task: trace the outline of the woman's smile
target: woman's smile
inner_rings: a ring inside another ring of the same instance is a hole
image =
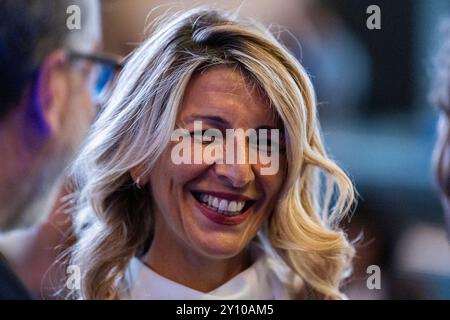
[[[207,218],[216,223],[224,225],[237,225],[245,221],[251,212],[251,208],[256,201],[248,197],[238,194],[220,192],[202,191],[192,190],[191,192],[196,206],[202,214],[204,214]]]

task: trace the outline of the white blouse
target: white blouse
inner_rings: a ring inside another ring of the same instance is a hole
[[[173,281],[162,276],[152,270],[144,264],[137,257],[133,258],[126,273],[126,281],[129,287],[129,298],[135,300],[144,300],[148,299],[165,300],[214,300],[218,299],[223,300],[237,300],[290,299],[287,287],[280,280],[271,266],[273,265],[266,255],[261,253],[251,266],[211,292],[206,293],[195,290]]]

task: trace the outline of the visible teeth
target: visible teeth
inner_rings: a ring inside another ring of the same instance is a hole
[[[239,211],[237,209],[237,205],[236,201],[231,201],[228,206],[228,209],[227,210],[231,212]]]
[[[213,199],[212,206],[218,208],[219,208],[219,199],[215,197],[213,197]]]
[[[201,193],[199,197],[200,201],[206,204],[214,210],[218,211],[220,213],[229,215],[230,214],[237,214],[241,212],[245,205],[245,201],[229,201],[225,199],[218,198],[204,193]]]
[[[222,199],[219,204],[219,210],[223,211],[227,211],[228,207],[228,201],[223,199]]]

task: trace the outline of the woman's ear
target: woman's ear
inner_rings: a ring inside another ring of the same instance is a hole
[[[145,176],[144,173],[145,171],[143,165],[140,165],[135,167],[130,170],[130,175],[135,184],[139,187],[140,185],[141,187],[147,184],[150,180],[149,176]]]
[[[53,52],[45,58],[40,68],[35,90],[36,94],[33,108],[35,109],[34,113],[39,115],[39,118],[51,134],[54,134],[59,132],[62,126],[63,116],[68,107],[69,93],[69,81],[67,72],[64,67],[67,58],[65,54],[61,49]]]

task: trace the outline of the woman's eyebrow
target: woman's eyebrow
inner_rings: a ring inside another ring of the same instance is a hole
[[[193,114],[186,118],[187,122],[192,122],[200,120],[204,120],[212,123],[217,124],[224,127],[229,127],[230,125],[230,123],[226,120],[219,116],[209,115]]]
[[[231,126],[230,122],[223,118],[219,116],[211,115],[193,114],[189,116],[188,116],[186,120],[188,122],[192,122],[200,120],[204,120],[209,122],[220,126],[226,128],[231,128],[234,126]],[[275,129],[279,129],[277,126],[273,125],[265,124],[255,128],[256,130],[263,129],[269,129],[267,130]]]
[[[276,126],[272,125],[261,125],[263,126],[258,126],[260,127],[256,128],[256,130],[263,129],[271,130],[274,129],[279,129],[280,131],[280,128]]]

